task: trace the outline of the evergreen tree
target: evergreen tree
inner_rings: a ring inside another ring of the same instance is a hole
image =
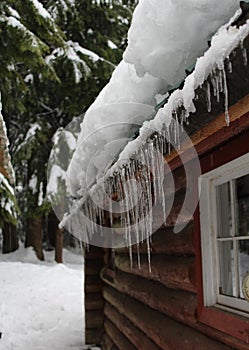
[[[66,126],[74,116],[79,115],[87,109],[109,78],[115,66],[121,58],[122,52],[126,44],[126,35],[135,1],[123,0],[83,0],[5,0],[0,3],[0,89],[2,93],[3,107],[11,145],[11,151],[17,178],[17,183],[22,190],[19,194],[19,204],[22,211],[23,225],[23,233],[28,233],[26,241],[30,245],[41,244],[42,237],[32,237],[38,233],[29,231],[42,231],[42,216],[50,210],[50,205],[44,201],[46,189],[46,172],[47,164],[52,145],[52,137],[58,128]],[[41,248],[37,248],[37,254],[42,258]]]

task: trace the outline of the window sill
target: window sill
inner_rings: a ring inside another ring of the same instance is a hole
[[[198,320],[199,322],[228,335],[242,341],[247,344],[249,343],[249,318],[236,314],[231,313],[226,308],[226,310],[222,307],[204,307],[199,311]]]

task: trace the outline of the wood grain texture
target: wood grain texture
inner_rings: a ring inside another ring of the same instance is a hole
[[[114,342],[118,349],[119,350],[138,350],[140,349],[136,349],[122,333],[111,321],[107,319],[105,322],[105,330],[110,339]]]
[[[159,349],[168,350],[180,350],[178,349],[191,350],[195,349],[202,350],[225,350],[232,349],[227,346],[210,339],[197,331],[171,319],[156,311],[149,308],[142,303],[134,300],[128,296],[125,296],[109,287],[104,288],[104,296],[106,300],[143,332],[161,348]],[[108,325],[106,325],[104,329],[108,329]]]
[[[131,269],[129,256],[123,254],[121,255],[116,255],[115,260],[115,264],[118,270],[135,275],[159,282],[168,287],[168,288],[185,290],[191,292],[196,292],[195,281],[195,262],[194,258],[190,257],[180,257],[178,258],[169,256],[159,255],[153,255],[151,258],[151,272],[149,271],[149,267],[148,262],[146,257],[141,256],[141,266],[139,267],[135,260]]]
[[[119,313],[119,311],[113,306],[108,303],[106,303],[104,311],[107,318],[112,321],[113,324],[120,330],[121,330],[123,335],[138,349],[149,350],[160,350],[160,348],[152,341],[148,338],[146,334],[142,332],[131,322],[123,315]]]
[[[117,271],[115,277],[115,283],[114,288],[118,290],[119,292],[124,293],[142,302],[153,309],[157,310],[166,315],[184,323],[191,325],[196,322],[196,316],[197,300],[195,294],[183,291],[170,289],[159,283],[136,276]]]
[[[195,251],[194,244],[194,229],[193,220],[178,234],[173,233],[173,227],[167,227],[163,226],[151,236],[152,241],[150,244],[151,254],[179,255],[194,255]],[[139,244],[139,251],[142,255],[147,253],[147,246],[146,242]],[[128,253],[128,248],[119,248],[115,249],[116,253]],[[137,246],[133,245],[132,250],[135,254],[137,251]]]

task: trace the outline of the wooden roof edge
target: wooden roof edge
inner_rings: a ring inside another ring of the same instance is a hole
[[[178,151],[174,150],[172,153],[165,156],[165,160],[170,166],[171,170],[175,169],[182,164],[180,157],[181,154],[188,151],[191,147],[195,147],[197,155],[200,156],[206,152],[216,147],[235,135],[243,131],[244,128],[249,128],[249,94],[243,98],[229,108],[229,113],[230,123],[231,124],[227,125],[224,112],[219,115],[205,126],[190,136],[191,144],[189,142],[181,145],[181,149]],[[189,155],[189,161],[193,160],[194,153],[190,152]],[[212,144],[208,143],[207,140],[213,135],[213,140]],[[220,134],[223,130],[223,137],[220,136],[215,139],[215,135]]]

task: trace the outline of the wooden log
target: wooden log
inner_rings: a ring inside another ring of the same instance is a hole
[[[185,167],[180,167],[178,168],[172,172],[171,173],[174,179],[174,187],[173,189],[169,188],[165,188],[165,195],[167,196],[172,194],[172,190],[174,191],[173,194],[176,195],[180,194],[181,192],[185,192],[186,186],[186,174],[184,168]],[[165,182],[166,184],[167,182],[167,178]],[[170,175],[165,175],[168,176]]]
[[[92,328],[90,329],[86,329],[85,332],[85,340],[86,344],[96,344],[96,345],[100,344],[101,339],[103,335],[103,328]]]
[[[85,309],[88,310],[96,310],[103,309],[104,305],[104,300],[101,293],[87,293],[85,296]]]
[[[104,311],[107,318],[112,321],[112,322],[123,334],[137,349],[150,350],[160,350],[158,346],[148,338],[147,338],[146,334],[142,332],[137,328],[124,316],[120,314],[116,308],[111,305],[107,303],[106,303]]]
[[[99,263],[95,264],[95,261],[90,261],[92,262],[87,261],[87,263],[85,260],[85,274],[89,276],[92,275],[99,275],[99,273],[100,271],[103,266],[103,262]]]
[[[111,321],[107,320],[106,319],[104,327],[107,334],[116,345],[119,350],[137,350],[129,341],[118,329]]]
[[[195,251],[194,244],[194,227],[193,222],[190,222],[179,234],[175,234],[172,227],[162,227],[156,232],[152,236],[152,241],[150,245],[151,253],[156,254],[179,255],[194,255]],[[147,246],[146,242],[139,244],[139,252],[143,254],[143,253],[147,253]],[[128,253],[128,248],[121,248],[114,250],[118,253]],[[137,247],[135,244],[132,248],[132,250],[135,254],[137,251]]]
[[[172,227],[176,225],[177,222],[180,225],[188,224],[189,222],[193,221],[193,213],[189,212],[187,208],[186,207],[184,212],[181,212],[182,207],[186,196],[185,193],[184,193],[179,196],[176,196],[171,210],[166,219],[166,227]]]
[[[195,279],[195,271],[194,258],[190,257],[172,257],[161,255],[153,255],[151,258],[151,271],[150,273],[148,263],[145,256],[141,256],[141,265],[139,269],[137,262],[134,261],[133,267],[131,269],[129,257],[130,256],[122,254],[115,256],[115,264],[117,268],[121,271],[147,278],[148,279],[157,281],[163,284],[169,288],[185,290],[191,292],[196,292]]]
[[[104,254],[104,252],[102,248],[93,246],[88,247],[90,248],[84,250],[84,254],[85,260],[90,259],[102,259]]]
[[[94,293],[101,292],[103,287],[103,283],[99,283],[101,282],[94,284],[85,284],[84,288],[85,294],[92,293]]]
[[[107,334],[104,334],[104,335],[101,341],[101,349],[104,350],[118,350],[118,349],[111,339]]]
[[[100,278],[99,275],[87,275],[86,273],[85,278],[85,286],[88,285],[95,285],[99,283],[100,282]]]
[[[180,350],[178,349],[191,350],[195,349],[202,350],[231,350],[231,348],[226,346],[211,339],[191,328],[173,320],[137,301],[116,291],[110,287],[106,287],[104,290],[104,296],[107,301],[117,309],[120,313],[125,315],[129,320],[152,340],[162,349],[167,350]]]
[[[128,295],[142,302],[150,307],[163,313],[170,317],[187,324],[191,325],[196,322],[196,316],[197,300],[195,294],[178,290],[169,289],[157,282],[146,280],[146,279],[117,271],[115,278],[115,288],[119,291]]]
[[[85,315],[86,323],[86,327],[87,329],[96,328],[101,328],[103,325],[104,318],[103,311],[101,310],[86,310]]]

